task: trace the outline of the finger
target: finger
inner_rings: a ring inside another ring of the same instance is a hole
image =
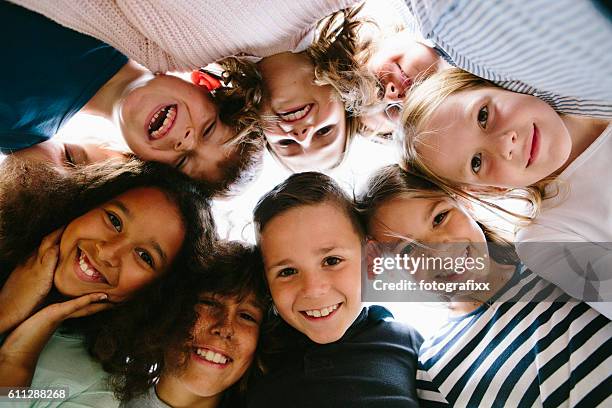
[[[42,310],[41,312],[45,312],[45,318],[53,322],[63,321],[80,310],[95,302],[100,302],[109,298],[105,293],[92,293],[64,302],[51,305]]]
[[[39,257],[42,257],[45,252],[51,247],[59,245],[65,226],[57,229],[46,236],[42,240],[38,251]]]
[[[45,251],[40,261],[43,271],[50,273],[54,273],[59,257],[59,246],[52,246]]]
[[[107,310],[115,306],[114,304],[110,303],[91,303],[66,317],[66,319],[73,318],[82,317],[94,314],[102,311]]]

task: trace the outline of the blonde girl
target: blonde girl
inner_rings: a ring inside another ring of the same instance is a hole
[[[593,307],[612,317],[611,303],[600,302],[611,300],[610,251],[606,245],[533,245],[532,242],[583,243],[612,242],[612,220],[608,215],[612,208],[612,190],[599,181],[612,178],[612,170],[607,162],[612,155],[612,129],[608,118],[595,118],[602,115],[595,104],[589,117],[565,114],[561,110],[572,111],[573,105],[557,105],[557,112],[543,100],[533,96],[505,90],[460,69],[452,69],[434,75],[413,89],[402,113],[404,163],[461,195],[520,196],[529,200],[532,213],[522,219],[529,225],[520,231],[517,238],[521,245],[517,248],[521,259],[535,272],[563,288],[572,296],[594,302]],[[587,268],[594,268],[595,275],[588,276]],[[596,290],[585,290],[591,284],[596,286]]]

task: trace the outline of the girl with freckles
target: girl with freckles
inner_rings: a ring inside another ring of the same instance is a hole
[[[377,241],[397,248],[403,253],[418,257],[419,248],[441,245],[468,249],[468,256],[485,258],[485,269],[481,272],[468,270],[463,273],[440,273],[432,270],[417,272],[415,279],[441,283],[466,282],[470,279],[489,284],[487,289],[471,292],[442,293],[449,301],[450,315],[447,323],[420,347],[417,377],[417,391],[421,406],[512,406],[521,407],[542,406],[599,406],[612,398],[609,386],[609,346],[612,335],[612,324],[609,319],[585,303],[572,298],[558,288],[534,274],[519,261],[513,247],[490,227],[475,218],[468,207],[442,187],[414,173],[403,171],[397,164],[380,169],[371,177],[360,204],[367,222],[368,234]]]
[[[460,69],[450,69],[431,76],[412,90],[402,113],[403,159],[405,165],[444,185],[458,195],[471,198],[511,216],[517,227],[517,250],[521,259],[536,273],[560,287],[572,296],[585,301],[608,317],[612,317],[612,253],[607,243],[612,242],[612,222],[609,214],[612,209],[612,189],[600,181],[612,177],[609,159],[612,155],[612,127],[609,114],[594,105],[591,111],[573,114],[574,105],[559,105],[555,110],[546,101],[535,96],[508,91]],[[518,197],[527,201],[530,213],[526,215],[510,212],[502,206],[489,203],[478,198]],[[585,289],[592,285],[598,286],[595,291]]]
[[[0,178],[0,262],[2,270],[0,296],[0,333],[6,336],[0,350],[0,383],[4,386],[24,386],[43,387],[61,383],[70,387],[70,401],[76,403],[112,398],[105,384],[105,375],[96,359],[108,367],[123,357],[118,346],[122,341],[115,329],[119,323],[127,321],[130,326],[139,326],[155,308],[145,303],[159,293],[171,293],[179,280],[190,275],[189,263],[196,259],[206,259],[216,235],[207,199],[201,190],[185,176],[168,166],[134,160],[127,163],[120,161],[82,167],[67,175],[49,166],[17,164]]]
[[[130,360],[112,379],[117,397],[122,401],[121,407],[244,407],[244,396],[251,382],[261,373],[261,369],[256,362],[259,348],[258,343],[269,303],[264,282],[257,278],[261,272],[261,261],[254,248],[237,242],[221,242],[216,247],[213,260],[196,274],[181,282],[180,288],[169,298],[163,299],[166,307],[152,322],[135,330],[126,326],[130,340],[125,342],[123,352]]]
[[[255,387],[249,397],[248,407],[283,407],[290,401],[292,406],[301,407],[325,406],[396,407],[417,406],[415,391],[415,357],[422,338],[413,328],[392,320],[390,312],[379,306],[363,307],[361,301],[361,247],[364,242],[364,234],[353,203],[334,181],[321,173],[310,172],[293,175],[264,196],[254,210],[254,221],[265,270],[265,277],[274,305],[275,312],[280,319],[267,347],[264,362],[270,370]]]

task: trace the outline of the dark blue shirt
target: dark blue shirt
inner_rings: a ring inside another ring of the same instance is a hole
[[[0,152],[9,153],[45,141],[54,135],[65,122],[81,109],[105,83],[109,81],[127,62],[127,57],[105,43],[62,26],[38,14],[15,5],[0,1],[0,36],[2,40],[2,62],[0,66]]]
[[[416,330],[404,324],[392,320],[393,316],[388,310],[379,305],[363,309],[359,316],[339,341],[322,345],[313,342],[284,323],[277,334],[289,345],[287,351],[277,354],[271,364],[271,373],[266,375],[253,387],[248,404],[249,408],[297,407],[338,408],[362,407],[373,408],[418,407],[415,384],[418,351],[423,339]]]

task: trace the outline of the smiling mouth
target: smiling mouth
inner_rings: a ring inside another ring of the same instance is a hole
[[[336,304],[319,309],[315,309],[300,311],[301,314],[310,320],[317,320],[329,318],[334,315],[339,308],[343,303],[338,303]]]
[[[309,104],[304,106],[303,106],[296,109],[292,109],[292,110],[280,113],[277,113],[280,118],[285,122],[294,122],[302,119],[307,116],[310,112],[314,104]]]
[[[220,367],[225,367],[229,365],[233,360],[229,356],[207,348],[197,348],[197,347],[192,350],[199,360],[204,360],[205,362],[213,364]]]
[[[108,284],[108,282],[104,276],[91,264],[91,262],[85,253],[79,248],[77,248],[77,258],[78,268],[77,272],[80,279],[85,281],[101,283]]]
[[[169,131],[174,123],[176,117],[177,111],[177,104],[173,104],[162,107],[152,115],[149,121],[147,129],[149,136],[153,139],[158,139],[162,138],[167,135]]]
[[[533,128],[533,132],[531,140],[531,144],[529,154],[529,158],[526,167],[529,167],[535,160],[537,156],[539,149],[539,132],[537,128],[534,123]]]
[[[436,279],[445,279],[443,280],[455,279],[459,276],[465,273],[458,273],[451,269],[448,270],[442,271],[438,273],[433,277]],[[463,264],[464,265],[466,264],[466,260],[470,258],[472,251],[470,246],[468,245],[460,256],[459,256],[454,259],[464,259]]]

